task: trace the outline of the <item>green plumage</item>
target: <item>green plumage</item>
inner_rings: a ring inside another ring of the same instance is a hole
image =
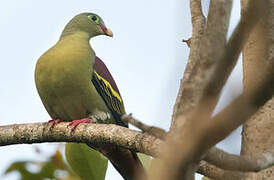
[[[87,34],[79,31],[71,35],[64,37],[57,42],[58,43],[40,57],[37,63],[35,73],[35,81],[40,96],[46,109],[53,119],[60,118],[65,121],[69,121],[84,118],[99,111],[106,112],[110,114],[104,102],[91,82],[91,76],[92,76],[95,54],[89,44],[89,39]],[[116,122],[113,119],[112,122]]]
[[[56,44],[40,57],[36,65],[35,74],[35,82],[40,97],[47,111],[53,119],[59,119],[63,121],[71,121],[89,117],[94,121],[124,125],[119,117],[125,113],[123,103],[119,93],[114,90],[110,83],[99,75],[95,76],[94,66],[96,57],[94,52],[89,43],[90,38],[99,35],[105,35],[112,36],[112,32],[106,28],[104,23],[100,17],[95,14],[89,13],[83,13],[74,17],[66,26],[59,40]],[[126,149],[109,145],[105,145],[97,148],[102,154],[109,158],[115,167],[125,179],[129,180],[133,178],[139,171],[143,169],[141,164],[135,153]],[[65,155],[73,156],[73,152],[77,152],[78,144],[68,144],[70,151]],[[112,80],[116,86],[115,82]]]

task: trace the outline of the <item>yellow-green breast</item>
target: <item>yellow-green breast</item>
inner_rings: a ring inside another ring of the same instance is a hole
[[[83,118],[95,111],[107,111],[107,107],[94,87],[91,82],[91,80],[95,55],[89,44],[89,39],[87,34],[80,32],[65,37],[59,40],[57,44],[40,57],[36,65],[35,74],[35,81],[38,92],[47,111],[53,119],[59,118],[66,121]]]

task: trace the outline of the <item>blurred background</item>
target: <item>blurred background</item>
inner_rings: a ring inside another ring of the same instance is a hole
[[[90,43],[98,56],[103,59],[110,70],[118,85],[125,103],[126,111],[145,123],[163,128],[168,130],[170,123],[173,107],[178,90],[180,78],[182,77],[189,53],[189,48],[181,40],[191,38],[191,21],[189,5],[189,1],[172,0],[174,1],[155,0],[121,1],[123,0],[109,1],[81,0],[75,1],[60,0],[56,1],[16,0],[0,1],[0,83],[0,125],[19,123],[44,122],[50,119],[37,94],[34,82],[34,71],[36,60],[49,48],[56,43],[66,23],[75,15],[82,12],[94,12],[102,17],[107,27],[115,33],[113,38],[101,36],[92,39]],[[19,145],[0,147],[0,179],[7,180],[20,179],[19,173],[12,173],[4,175],[5,170],[14,162],[29,160],[43,161],[53,154],[59,144],[53,143],[47,144]],[[240,60],[223,91],[221,99],[215,111],[219,111],[235,98],[242,90],[242,68]],[[240,151],[240,129],[238,129],[217,146],[237,155]],[[229,31],[230,35],[239,20],[240,16],[240,1],[234,1]],[[110,163],[105,180],[118,180],[122,177],[113,169]],[[207,14],[210,2],[209,0],[203,0],[203,12]],[[43,155],[37,153],[37,149],[41,150]],[[36,168],[28,167],[34,171]],[[202,176],[197,175],[197,180]]]

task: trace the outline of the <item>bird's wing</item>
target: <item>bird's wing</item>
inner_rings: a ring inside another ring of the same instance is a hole
[[[92,77],[92,82],[97,91],[100,95],[111,112],[116,121],[116,124],[119,125],[123,126],[128,127],[128,124],[127,124],[122,121],[121,120],[121,116],[126,113],[125,112],[123,101],[120,94],[117,86],[112,76],[105,65],[102,60],[97,57],[95,57],[94,71]]]

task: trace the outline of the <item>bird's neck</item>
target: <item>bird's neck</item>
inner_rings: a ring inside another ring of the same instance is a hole
[[[74,32],[74,33],[62,36],[60,38],[56,45],[62,49],[63,48],[65,48],[67,50],[71,48],[71,51],[76,52],[82,52],[86,50],[90,52],[92,52],[92,54],[95,54],[94,51],[91,46],[89,42],[90,38],[88,34],[86,32],[78,31],[76,32]]]
[[[91,37],[88,33],[85,32],[80,30],[79,27],[79,23],[78,25],[77,21],[70,21],[65,27],[60,37],[60,40],[69,36],[77,34],[81,34],[82,38],[85,38],[85,40],[89,41]]]
[[[78,41],[80,40],[82,42],[89,42],[90,38],[89,34],[85,32],[81,31],[65,31],[65,29],[60,37],[59,41],[61,41],[65,39],[74,39]]]

